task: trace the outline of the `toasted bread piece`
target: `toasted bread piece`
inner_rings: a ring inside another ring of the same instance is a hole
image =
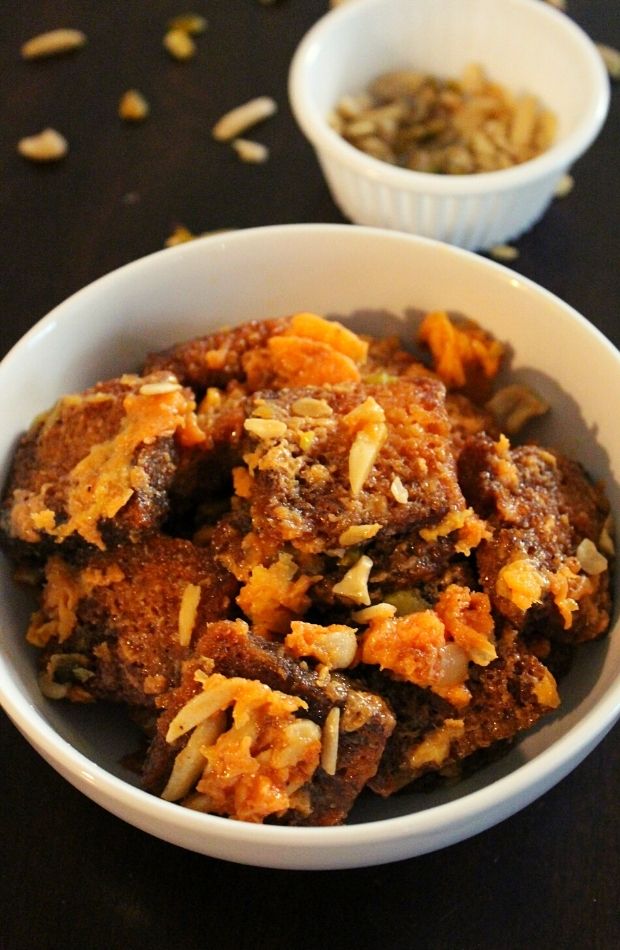
[[[207,624],[203,635],[196,644],[196,658],[185,665],[181,686],[158,701],[163,708],[145,766],[144,781],[147,788],[160,792],[170,773],[175,759],[187,742],[187,736],[168,742],[166,736],[174,719],[187,703],[201,692],[201,670],[228,678],[260,683],[279,694],[302,699],[304,706],[297,715],[308,719],[322,730],[324,744],[326,723],[336,721],[337,741],[335,774],[330,774],[319,764],[311,778],[292,800],[290,807],[270,814],[267,820],[287,824],[331,825],[342,822],[369,778],[376,772],[387,738],[394,726],[393,716],[382,699],[366,690],[358,690],[341,674],[324,677],[287,655],[283,648],[253,635],[244,621]],[[193,807],[192,795],[186,803]],[[202,806],[209,810],[208,802]]]
[[[450,429],[443,402],[444,390],[442,384],[428,377],[400,379],[391,384],[335,386],[327,389],[308,388],[254,394],[249,405],[243,456],[251,478],[248,493],[254,531],[278,548],[285,542],[306,553],[320,553],[350,544],[346,529],[375,525],[383,538],[439,524],[449,512],[465,510],[465,503],[456,478],[456,470],[450,442]],[[393,486],[397,478],[403,488],[402,500],[397,500]]]
[[[270,337],[284,331],[290,323],[289,317],[259,321],[251,321],[234,328],[225,328],[215,333],[177,344],[162,352],[150,354],[143,368],[144,374],[160,371],[171,372],[185,385],[190,387],[201,396],[208,387],[224,388],[232,381],[246,382],[248,376],[243,362],[246,355],[264,347]]]
[[[494,534],[481,543],[476,552],[480,582],[491,598],[496,609],[525,634],[531,628],[568,643],[575,643],[602,636],[608,628],[610,612],[609,572],[605,558],[600,558],[598,547],[610,509],[601,488],[592,483],[579,464],[554,451],[530,444],[510,448],[505,437],[496,442],[488,437],[478,436],[468,442],[459,459],[459,479],[468,500],[480,515],[487,519]],[[594,567],[587,555],[588,547],[598,562]]]
[[[390,703],[397,718],[397,725],[389,740],[377,775],[369,784],[374,791],[386,797],[430,773],[439,773],[453,780],[466,767],[468,758],[488,750],[498,750],[559,704],[554,678],[549,671],[527,648],[512,629],[507,628],[497,643],[498,658],[485,667],[472,665],[467,685],[473,697],[464,709],[456,709],[436,695],[404,682],[399,682],[375,671],[366,672],[371,688],[379,689]]]
[[[16,557],[44,557],[62,543],[69,548],[92,546],[104,549],[106,545],[136,540],[159,527],[169,511],[167,492],[178,461],[175,433],[184,426],[194,398],[169,376],[127,376],[101,383],[80,394],[63,397],[50,411],[35,421],[19,443],[4,491],[0,528],[2,540],[8,551]]]
[[[215,563],[206,549],[197,548],[187,541],[154,534],[143,542],[97,553],[74,565],[55,555],[48,562],[41,607],[32,619],[28,635],[30,642],[44,648],[42,666],[48,682],[58,681],[57,670],[62,667],[69,699],[104,699],[152,708],[158,695],[170,689],[178,682],[182,662],[191,655],[197,632],[206,621],[228,616],[238,586],[230,574]]]

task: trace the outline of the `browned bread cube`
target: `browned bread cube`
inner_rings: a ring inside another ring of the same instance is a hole
[[[261,728],[265,727],[259,706],[255,713],[243,713],[240,723],[253,738],[249,753],[252,758],[247,764],[247,773],[257,777],[237,782],[235,803],[246,818],[289,824],[331,825],[342,822],[365,784],[376,772],[386,741],[394,726],[394,718],[381,697],[355,687],[342,675],[336,674],[326,678],[298,663],[281,648],[253,635],[245,622],[207,623],[204,634],[196,645],[196,659],[186,665],[181,686],[160,700],[164,710],[158,721],[157,734],[151,746],[145,769],[146,788],[160,791],[170,774],[175,759],[188,743],[187,735],[171,740],[169,731],[189,702],[201,694],[206,677],[215,674],[215,689],[224,694],[235,688],[242,703],[245,689],[250,694],[258,688],[275,702],[286,703],[286,697],[302,701],[296,716],[310,723],[320,741],[320,758],[308,770],[307,781],[288,798],[282,792],[281,809],[272,810],[265,789],[293,779],[281,763],[295,754],[294,744],[275,761],[266,747],[260,752]],[[210,794],[195,794],[184,788],[184,804],[238,817],[231,795],[226,806],[219,799],[215,755],[208,758],[212,769],[203,775],[202,784],[209,788]],[[332,769],[324,757],[326,743],[331,743],[334,760]],[[233,774],[236,767],[229,757],[228,773]],[[205,757],[199,772],[207,765]],[[278,718],[272,709],[272,720]]]
[[[51,692],[64,693],[73,700],[104,699],[153,708],[155,697],[177,684],[182,662],[191,655],[198,630],[206,621],[228,616],[237,585],[232,576],[214,563],[209,553],[184,540],[154,535],[144,542],[94,554],[73,565],[56,555],[49,559],[40,610],[33,616],[28,634],[29,641],[43,648],[43,683]]]
[[[459,459],[459,478],[467,499],[481,516],[488,520],[493,535],[482,542],[475,552],[480,582],[491,598],[496,609],[521,631],[538,630],[545,636],[575,643],[603,635],[609,624],[610,600],[608,561],[598,548],[605,545],[605,528],[609,507],[601,488],[590,481],[579,464],[556,452],[528,444],[511,449],[503,436],[498,442],[479,435],[466,445]]]
[[[104,549],[106,544],[134,540],[159,527],[170,509],[167,494],[177,462],[175,434],[185,428],[194,400],[173,378],[127,376],[96,385],[80,394],[62,397],[50,411],[35,421],[19,443],[5,488],[0,523],[2,539],[9,552],[18,555],[49,554],[57,545],[69,541],[71,547],[89,545]]]

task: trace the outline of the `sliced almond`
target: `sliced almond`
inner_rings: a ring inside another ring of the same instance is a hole
[[[22,57],[29,60],[63,54],[82,47],[86,42],[86,36],[81,30],[62,28],[46,32],[35,36],[23,44],[21,48]]]
[[[368,590],[368,581],[373,564],[373,562],[367,555],[362,555],[356,563],[350,570],[346,572],[341,581],[332,587],[332,592],[361,605],[369,606],[371,602]]]
[[[220,118],[213,128],[212,135],[218,141],[229,141],[236,138],[249,128],[273,115],[277,110],[277,104],[271,97],[261,96],[253,99],[231,110]]]
[[[260,164],[266,162],[269,157],[269,149],[264,144],[254,141],[242,138],[235,138],[231,144],[241,161],[251,164]]]
[[[280,438],[284,436],[287,430],[286,423],[280,420],[270,419],[251,418],[245,420],[244,425],[245,430],[251,434],[262,440],[266,440],[274,438]]]

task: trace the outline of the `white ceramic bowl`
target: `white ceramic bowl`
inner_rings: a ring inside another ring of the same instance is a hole
[[[378,334],[400,330],[408,337],[416,320],[408,308],[445,308],[464,311],[514,348],[513,374],[534,384],[554,407],[537,435],[580,459],[594,476],[604,480],[615,511],[620,510],[620,443],[617,437],[616,407],[620,404],[620,355],[584,318],[547,292],[501,266],[446,245],[394,232],[334,225],[294,225],[235,232],[202,239],[141,259],[95,282],[55,309],[23,338],[0,365],[0,458],[5,468],[15,440],[35,414],[52,404],[57,396],[138,366],[146,352],[227,324],[307,309],[343,317],[355,311],[366,311],[353,324]],[[29,605],[11,581],[9,566],[2,563],[0,574],[0,699],[9,716],[40,754],[86,795],[126,821],[168,841],[215,857],[264,866],[311,869],[369,865],[400,859],[437,849],[484,830],[532,801],[574,768],[611,727],[620,711],[620,632],[581,650],[579,662],[562,684],[563,706],[526,737],[505,758],[450,789],[423,795],[400,795],[386,801],[370,796],[354,810],[349,825],[332,828],[293,828],[252,825],[194,812],[151,796],[136,787],[136,777],[120,765],[121,756],[135,748],[135,737],[121,712],[100,704],[78,707],[43,699],[35,680],[35,651],[23,641]]]
[[[540,0],[355,0],[328,13],[305,35],[293,59],[288,87],[295,119],[314,148],[333,197],[344,215],[356,223],[397,229],[439,239],[474,251],[513,239],[532,226],[546,210],[560,177],[593,142],[607,114],[610,87],[600,56],[593,43],[571,19]],[[343,95],[360,93],[379,73],[409,67],[433,75],[455,78],[472,61],[483,65],[489,76],[515,93],[531,92],[558,116],[558,132],[555,145],[535,159],[505,170],[463,176],[420,173],[387,164],[361,152],[341,138],[328,124],[327,116]]]

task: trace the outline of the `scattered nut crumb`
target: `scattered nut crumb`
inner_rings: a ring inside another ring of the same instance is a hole
[[[165,240],[165,247],[170,247],[191,241],[196,237],[188,228],[183,225],[177,225],[169,237]]]
[[[567,0],[546,0],[547,3],[552,6],[561,11],[566,12],[567,8]]]
[[[620,79],[620,51],[606,44],[598,43],[596,45],[602,58],[609,75],[612,80],[616,80]]]
[[[178,29],[170,29],[165,35],[163,40],[163,44],[165,48],[172,57],[178,61],[184,61],[188,60],[194,56],[196,52],[196,45],[190,34],[186,30]]]
[[[68,153],[68,142],[60,133],[52,128],[47,128],[36,135],[22,138],[18,143],[17,147],[19,154],[30,160],[38,162],[50,162],[62,159]]]
[[[168,29],[172,31],[179,30],[193,36],[199,35],[205,32],[208,26],[208,21],[204,16],[194,13],[185,13],[173,17],[168,23]]]
[[[238,156],[243,162],[257,164],[264,163],[269,157],[269,150],[264,144],[254,141],[242,138],[235,138],[231,144]]]
[[[554,197],[559,198],[566,197],[574,188],[575,182],[571,174],[566,173],[559,180],[554,190]]]
[[[488,249],[488,254],[496,260],[507,262],[516,260],[519,256],[519,250],[514,246],[506,244],[498,244]]]
[[[236,138],[247,129],[273,115],[277,110],[277,103],[270,97],[262,96],[253,99],[231,110],[220,118],[213,128],[212,135],[218,141],[229,141]]]
[[[139,203],[141,199],[141,197],[139,193],[135,191],[131,191],[124,194],[121,200],[123,204],[128,205],[133,205]]]
[[[148,102],[138,90],[134,89],[129,89],[123,95],[120,100],[118,110],[119,117],[126,121],[133,122],[138,122],[142,121],[148,116],[150,109]]]
[[[61,28],[49,31],[38,35],[25,42],[21,48],[21,54],[24,59],[36,59],[65,53],[83,47],[86,42],[86,36],[81,30]]]

